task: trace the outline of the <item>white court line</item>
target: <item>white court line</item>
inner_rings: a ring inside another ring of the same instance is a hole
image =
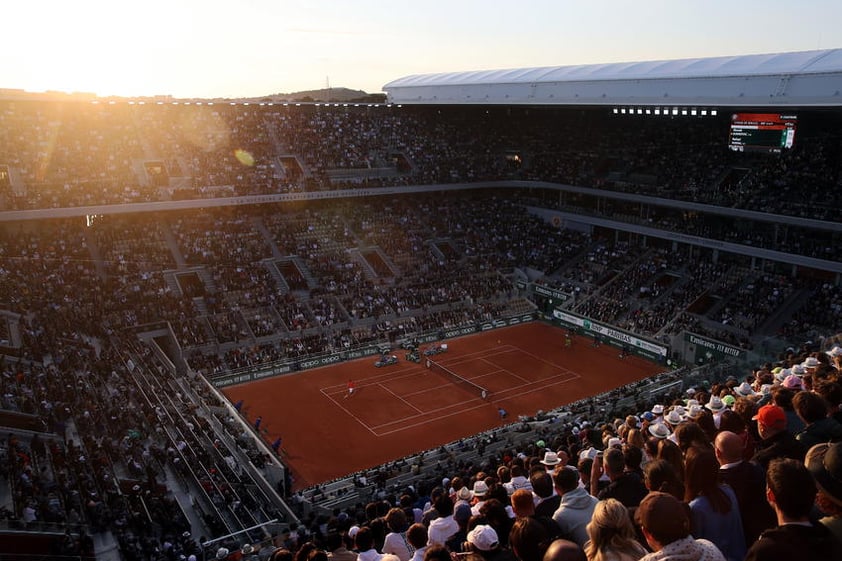
[[[415,376],[414,372],[419,365],[399,368],[389,368],[388,372],[369,376],[360,379],[352,378],[358,387],[364,387],[367,385],[378,385],[380,380],[385,378],[392,379],[402,379],[411,376]],[[347,388],[347,384],[338,384],[320,388],[323,390],[333,391],[334,389],[338,390]]]
[[[546,383],[560,377],[565,376],[565,372],[554,376],[522,385],[492,393],[492,397],[503,396],[499,399],[507,399],[535,392],[565,382],[579,379],[579,376],[568,377],[548,384]],[[449,405],[435,409],[429,410],[417,415],[405,416],[395,420],[383,424],[371,426],[374,430],[400,423],[411,419],[433,414],[453,408],[465,403],[469,403],[479,400],[483,402],[483,404],[488,403],[478,397],[474,397],[467,401]],[[510,396],[509,392],[520,390],[540,383],[540,386],[528,391],[520,391]],[[447,384],[447,386],[452,386],[452,384]],[[444,415],[445,417],[450,415]]]
[[[498,369],[466,380],[471,381],[502,372],[522,380],[525,384],[505,390],[494,392],[492,396],[501,399],[511,399],[531,394],[556,385],[581,378],[578,374],[515,346],[504,345],[491,351],[477,351],[462,355],[447,363],[435,361],[446,367],[471,362],[479,358]],[[347,384],[334,385],[319,389],[322,393],[375,436],[383,436],[431,423],[437,419],[446,418],[468,411],[487,406],[487,402],[478,397],[447,406],[423,412],[383,385],[380,380],[387,378],[391,380],[400,380],[418,375],[417,370],[429,371],[420,364],[397,370],[391,368],[386,372],[356,381],[358,388],[378,385],[420,413],[371,427],[333,398],[333,393],[345,395]],[[561,372],[556,375],[531,382],[486,359],[514,352],[522,353],[551,366]],[[460,408],[453,413],[437,414],[436,418],[416,423],[380,433],[378,429],[421,417],[443,412],[456,407]],[[407,394],[406,398],[454,386],[453,381],[441,385]],[[510,391],[523,389],[537,384],[541,386],[525,391],[520,391],[510,395]],[[573,376],[555,381],[551,381],[566,375]],[[466,407],[466,405],[479,400],[477,405]],[[329,392],[332,388],[337,388],[338,392]]]
[[[391,390],[387,387],[381,384],[380,383],[380,387],[397,398],[398,399],[403,402],[410,407],[411,407],[420,413],[424,413],[422,411],[407,401],[402,397]]]
[[[466,411],[470,411],[491,405],[485,402],[469,407],[464,407],[452,413],[445,414],[441,414],[430,420],[422,421],[388,431],[374,433],[379,437],[385,436],[412,428],[429,424],[440,419],[446,418],[461,414]],[[520,392],[506,397],[508,399],[519,397],[540,391],[552,386],[580,379],[579,375],[574,377],[563,380],[524,392]],[[466,403],[468,403],[479,400],[481,398],[475,398]],[[373,428],[376,429],[384,425],[378,425]],[[419,416],[413,416],[409,419]],[[393,422],[388,424],[395,424]]]
[[[346,408],[339,402],[323,389],[320,389],[321,393],[330,400],[334,402],[334,404],[347,413],[351,417],[375,436],[377,437],[381,436],[376,432],[358,417]]]

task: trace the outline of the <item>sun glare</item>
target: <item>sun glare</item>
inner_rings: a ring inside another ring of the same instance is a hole
[[[168,52],[177,52],[185,35],[190,35],[189,23],[185,23],[180,35],[173,32],[171,18],[179,19],[182,15],[171,9],[162,12],[155,1],[132,7],[120,3],[86,2],[83,9],[74,3],[48,3],[49,17],[40,18],[37,34],[25,26],[15,26],[14,19],[5,17],[4,37],[0,46],[14,46],[12,51],[18,54],[7,62],[14,70],[13,75],[23,76],[24,83],[4,83],[2,87],[15,87],[35,91],[91,92],[100,95],[130,95],[163,93],[167,91],[149,91],[165,81],[166,65],[160,64]],[[31,9],[19,8],[9,6],[13,16],[32,19]]]

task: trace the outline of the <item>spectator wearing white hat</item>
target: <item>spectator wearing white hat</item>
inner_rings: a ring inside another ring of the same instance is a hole
[[[713,416],[714,423],[717,429],[719,428],[720,424],[721,415],[727,408],[725,404],[719,396],[712,395],[709,401],[704,407],[710,410]]]
[[[472,513],[475,517],[480,514],[480,510],[487,497],[489,489],[487,483],[483,480],[477,480],[474,484],[472,494],[473,496]]]
[[[744,381],[738,386],[733,389],[733,390],[737,397],[744,397],[746,398],[755,396],[756,392],[754,391],[749,383]]]
[[[489,525],[480,524],[468,532],[467,539],[468,550],[475,555],[475,559],[490,561],[515,561],[515,557],[509,550],[501,548],[499,539],[495,530]]]
[[[836,345],[826,352],[827,356],[830,358],[831,364],[836,370],[842,370],[842,348],[838,345]]]

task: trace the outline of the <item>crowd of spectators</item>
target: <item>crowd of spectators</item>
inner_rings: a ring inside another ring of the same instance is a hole
[[[317,548],[335,556],[340,547],[361,558],[392,553],[410,558],[416,548],[424,549],[424,560],[441,547],[449,555],[552,561],[558,547],[568,549],[572,559],[685,560],[831,559],[842,555],[842,422],[840,418],[842,347],[806,343],[747,373],[727,376],[654,399],[644,406],[639,400],[628,409],[597,410],[585,404],[543,424],[538,433],[528,430],[519,437],[520,422],[454,445],[451,452],[433,451],[354,477],[355,486],[374,489],[361,503],[313,514],[296,533],[298,539],[279,545],[279,549]],[[409,536],[411,525],[426,530],[426,539],[408,551],[392,551],[387,535],[390,531]],[[388,486],[386,477],[405,470],[410,463],[416,476]],[[476,451],[468,460],[456,460],[466,445]],[[406,522],[396,528],[390,521],[398,509]],[[323,487],[307,491],[317,501],[325,498]],[[354,539],[364,531],[367,542]]]
[[[729,114],[706,118],[617,116],[606,110],[437,107],[223,104],[102,104],[69,102],[7,101],[0,104],[1,144],[7,165],[21,184],[3,189],[4,208],[38,208],[270,193],[382,185],[415,185],[507,179],[540,180],[823,220],[836,220],[835,204],[840,202],[839,128],[826,114],[808,112],[800,117],[796,147],[779,155],[731,152],[727,147]],[[707,228],[694,219],[683,225],[696,230]],[[664,220],[676,225],[680,212],[665,215]],[[727,238],[739,231],[718,227]]]
[[[2,378],[3,408],[19,426],[56,435],[49,438],[10,435],[3,441],[13,509],[2,514],[24,528],[42,522],[73,530],[60,545],[69,554],[90,554],[89,532],[113,531],[127,560],[203,554],[169,483],[174,479],[188,488],[212,536],[264,522],[278,515],[273,499],[236,460],[262,467],[269,459],[201,377],[173,378],[131,335],[139,325],[169,323],[189,365],[209,378],[366,345],[387,344],[414,334],[477,324],[534,309],[514,283],[525,278],[572,295],[565,306],[588,317],[665,341],[687,330],[750,350],[759,329],[791,338],[833,332],[840,302],[839,287],[766,262],[757,269],[750,259],[597,229],[590,234],[554,226],[525,207],[557,208],[724,241],[838,261],[835,234],[817,229],[730,219],[584,195],[530,189],[329,201],[301,206],[259,206],[5,223],[0,241],[0,303],[4,314]],[[0,165],[11,171],[0,188],[0,211],[329,189],[516,179],[539,180],[815,219],[837,220],[842,187],[839,129],[818,120],[804,119],[795,149],[777,156],[732,153],[724,146],[723,119],[626,119],[588,111],[505,109],[204,105],[143,106],[2,101],[0,105]],[[384,550],[386,505],[426,528],[469,495],[476,503],[457,541],[439,544],[461,554],[539,561],[538,551],[517,547],[521,534],[563,535],[595,560],[600,544],[584,547],[599,532],[567,531],[556,519],[531,528],[528,503],[516,504],[512,481],[528,478],[536,507],[568,491],[565,468],[578,468],[577,490],[591,491],[600,510],[617,509],[601,491],[600,475],[613,479],[658,463],[664,426],[681,446],[682,424],[704,428],[704,438],[682,448],[675,475],[685,487],[676,499],[692,506],[707,490],[691,487],[698,449],[709,463],[719,436],[718,398],[743,419],[728,425],[747,450],[764,447],[752,408],[795,390],[793,423],[824,424],[814,392],[838,409],[835,366],[812,348],[810,355],[788,356],[746,377],[751,393],[736,380],[688,395],[704,413],[671,425],[667,413],[693,410],[692,403],[666,403],[663,423],[640,412],[630,421],[550,427],[541,439],[472,463],[442,462],[434,485],[421,479],[402,497],[379,487],[376,504],[310,520],[284,544],[300,553],[307,538],[323,549],[338,534],[348,546],[407,556],[410,547]],[[644,518],[632,556],[665,545]],[[733,549],[718,536],[705,536],[730,559],[742,559],[751,543]],[[390,530],[413,544],[417,535],[393,520]],[[372,544],[351,537],[354,526],[373,530]],[[811,358],[822,364],[818,371],[794,373]],[[617,462],[616,438],[626,466]],[[713,490],[714,511],[723,495]],[[480,437],[478,451],[492,443]]]
[[[8,273],[2,277],[7,311],[20,315],[21,355],[36,360],[53,338],[85,342],[139,325],[168,321],[179,343],[200,369],[210,364],[210,375],[369,344],[388,344],[410,333],[471,324],[518,312],[523,295],[513,281],[524,276],[564,288],[572,297],[564,306],[588,317],[667,342],[687,329],[749,350],[759,327],[774,335],[799,336],[794,327],[820,331],[834,328],[811,311],[816,303],[835,300],[833,285],[784,274],[784,268],[752,269],[749,258],[654,243],[642,244],[557,228],[495,193],[453,196],[446,200],[420,195],[355,204],[334,200],[297,211],[272,212],[270,208],[206,210],[161,215],[101,216],[88,225],[72,220],[54,220],[33,229],[29,223],[8,225],[0,249]],[[809,326],[802,317],[814,318]]]

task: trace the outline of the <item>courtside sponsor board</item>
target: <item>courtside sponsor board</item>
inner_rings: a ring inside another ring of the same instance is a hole
[[[746,356],[746,351],[740,348],[724,343],[720,341],[708,338],[689,332],[685,332],[685,341],[697,346],[696,357],[709,354],[718,357],[734,357],[744,359]]]
[[[626,346],[640,354],[656,360],[662,360],[668,356],[669,348],[613,327],[596,322],[588,318],[572,314],[566,311],[555,309],[553,313],[553,317],[570,327],[580,328],[588,334],[601,336],[605,342],[619,346]]]

